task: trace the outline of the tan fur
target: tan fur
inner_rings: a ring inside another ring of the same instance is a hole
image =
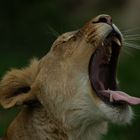
[[[34,95],[25,94],[21,94],[21,95],[14,98],[8,98],[15,95],[11,95],[14,94],[17,89],[24,87],[30,87],[34,81],[38,72],[38,60],[34,59],[31,61],[31,65],[27,68],[20,70],[13,69],[9,72],[7,73],[3,79],[0,84],[0,93],[1,91],[0,97],[0,101],[4,108],[9,108],[16,105],[22,104],[22,100],[25,98],[26,98],[25,101],[28,100],[33,97],[29,97]]]
[[[76,31],[63,34],[55,41],[51,49],[46,56],[45,56],[40,60],[34,60],[29,67],[21,70],[13,70],[7,73],[3,79],[0,84],[0,101],[1,105],[5,108],[10,108],[17,105],[22,105],[23,109],[11,124],[8,130],[6,135],[2,140],[96,140],[100,139],[101,134],[105,134],[107,131],[107,121],[110,120],[113,122],[122,123],[122,122],[126,123],[130,121],[132,116],[132,112],[130,107],[125,108],[114,108],[107,105],[98,98],[95,93],[91,86],[89,78],[88,69],[89,62],[92,55],[111,29],[109,25],[101,23],[95,25],[91,22],[98,20],[99,17],[96,18],[87,23],[84,27]],[[30,90],[22,92],[25,87],[30,87]]]

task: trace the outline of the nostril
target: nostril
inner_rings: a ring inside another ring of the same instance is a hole
[[[95,22],[94,20],[92,23],[105,23],[111,25],[112,25],[112,20],[111,16],[106,15],[104,16],[98,16],[98,17]]]
[[[98,21],[98,22],[107,23],[108,23],[108,19],[105,17],[100,17]]]

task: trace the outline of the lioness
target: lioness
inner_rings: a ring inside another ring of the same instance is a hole
[[[107,129],[107,122],[111,121],[115,123],[129,123],[133,115],[130,105],[140,104],[140,98],[132,97],[121,91],[119,91],[116,80],[116,70],[119,53],[122,46],[123,37],[118,28],[112,23],[112,18],[108,15],[99,15],[87,23],[80,29],[76,31],[66,33],[58,37],[58,38],[54,43],[50,51],[40,60],[33,60],[29,67],[20,70],[14,69],[7,73],[1,81],[0,84],[0,102],[3,107],[7,109],[16,106],[23,106],[22,110],[9,127],[6,135],[1,140],[99,140],[101,135],[106,133]]]

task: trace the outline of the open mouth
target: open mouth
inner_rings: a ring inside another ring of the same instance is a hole
[[[106,38],[102,44],[101,45],[92,56],[89,65],[89,76],[91,83],[92,87],[95,91],[97,95],[100,99],[106,103],[114,106],[127,105],[133,105],[140,104],[140,98],[133,97],[121,91],[119,91],[118,86],[116,80],[116,72],[118,60],[119,55],[122,43],[121,42],[121,35],[117,32],[113,30]]]

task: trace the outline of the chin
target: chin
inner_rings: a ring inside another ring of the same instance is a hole
[[[102,113],[103,111],[104,116],[107,120],[108,121],[112,122],[113,123],[122,124],[120,125],[125,124],[130,124],[133,117],[133,113],[132,109],[129,105],[119,106],[117,107],[111,106],[103,102],[101,104],[100,102],[99,108],[101,111]]]

